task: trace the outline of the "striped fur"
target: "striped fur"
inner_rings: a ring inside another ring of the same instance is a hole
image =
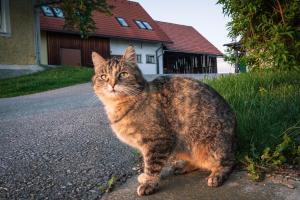
[[[142,153],[144,160],[144,172],[138,178],[140,185],[137,191],[139,195],[149,195],[157,190],[161,170],[169,160],[182,160],[182,162],[175,162],[173,166],[175,173],[179,174],[188,172],[199,168],[203,168],[211,171],[208,181],[208,186],[219,186],[226,179],[234,164],[234,134],[236,123],[235,116],[230,107],[222,97],[210,87],[200,82],[188,78],[176,77],[160,77],[151,82],[147,82],[143,77],[135,62],[135,55],[133,47],[129,47],[121,59],[111,59],[106,61],[98,55],[93,52],[93,60],[95,68],[95,74],[93,78],[93,87],[95,92],[104,105],[112,128],[120,140],[137,149]],[[126,72],[129,76],[125,78],[119,77],[122,72]],[[100,79],[103,74],[107,74],[108,80]]]

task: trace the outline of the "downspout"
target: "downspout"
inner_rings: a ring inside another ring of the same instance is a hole
[[[157,49],[155,53],[156,53],[156,69],[158,75],[159,73],[159,57],[163,55],[163,46],[161,43],[161,46]],[[158,53],[161,48],[162,52],[161,54],[158,54]],[[162,64],[163,66],[163,63]]]
[[[40,33],[40,29],[39,12],[39,7],[37,6],[35,6],[35,0],[32,0],[33,11],[34,23],[34,43],[35,43],[36,63],[37,65],[41,65],[41,50]]]

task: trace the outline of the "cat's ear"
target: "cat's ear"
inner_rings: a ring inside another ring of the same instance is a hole
[[[129,46],[125,51],[124,56],[123,54],[123,59],[127,62],[136,63],[136,54],[135,50],[133,46]]]
[[[104,58],[97,53],[96,52],[92,52],[92,59],[94,67],[95,73],[99,72],[101,68],[105,65],[105,61],[106,62]]]

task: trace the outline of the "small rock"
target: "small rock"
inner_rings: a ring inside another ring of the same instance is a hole
[[[3,190],[7,192],[8,190],[8,189],[4,187],[0,187],[0,191],[4,191]]]

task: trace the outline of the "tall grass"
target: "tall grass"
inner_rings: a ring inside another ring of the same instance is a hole
[[[238,144],[238,157],[243,157],[247,154],[258,154],[267,146],[272,148],[279,142],[281,134],[287,129],[297,123],[300,119],[300,73],[289,73],[259,72],[254,73],[247,73],[236,75],[222,77],[218,79],[210,80],[205,81],[219,92],[230,104],[236,113],[238,124],[237,130]]]

